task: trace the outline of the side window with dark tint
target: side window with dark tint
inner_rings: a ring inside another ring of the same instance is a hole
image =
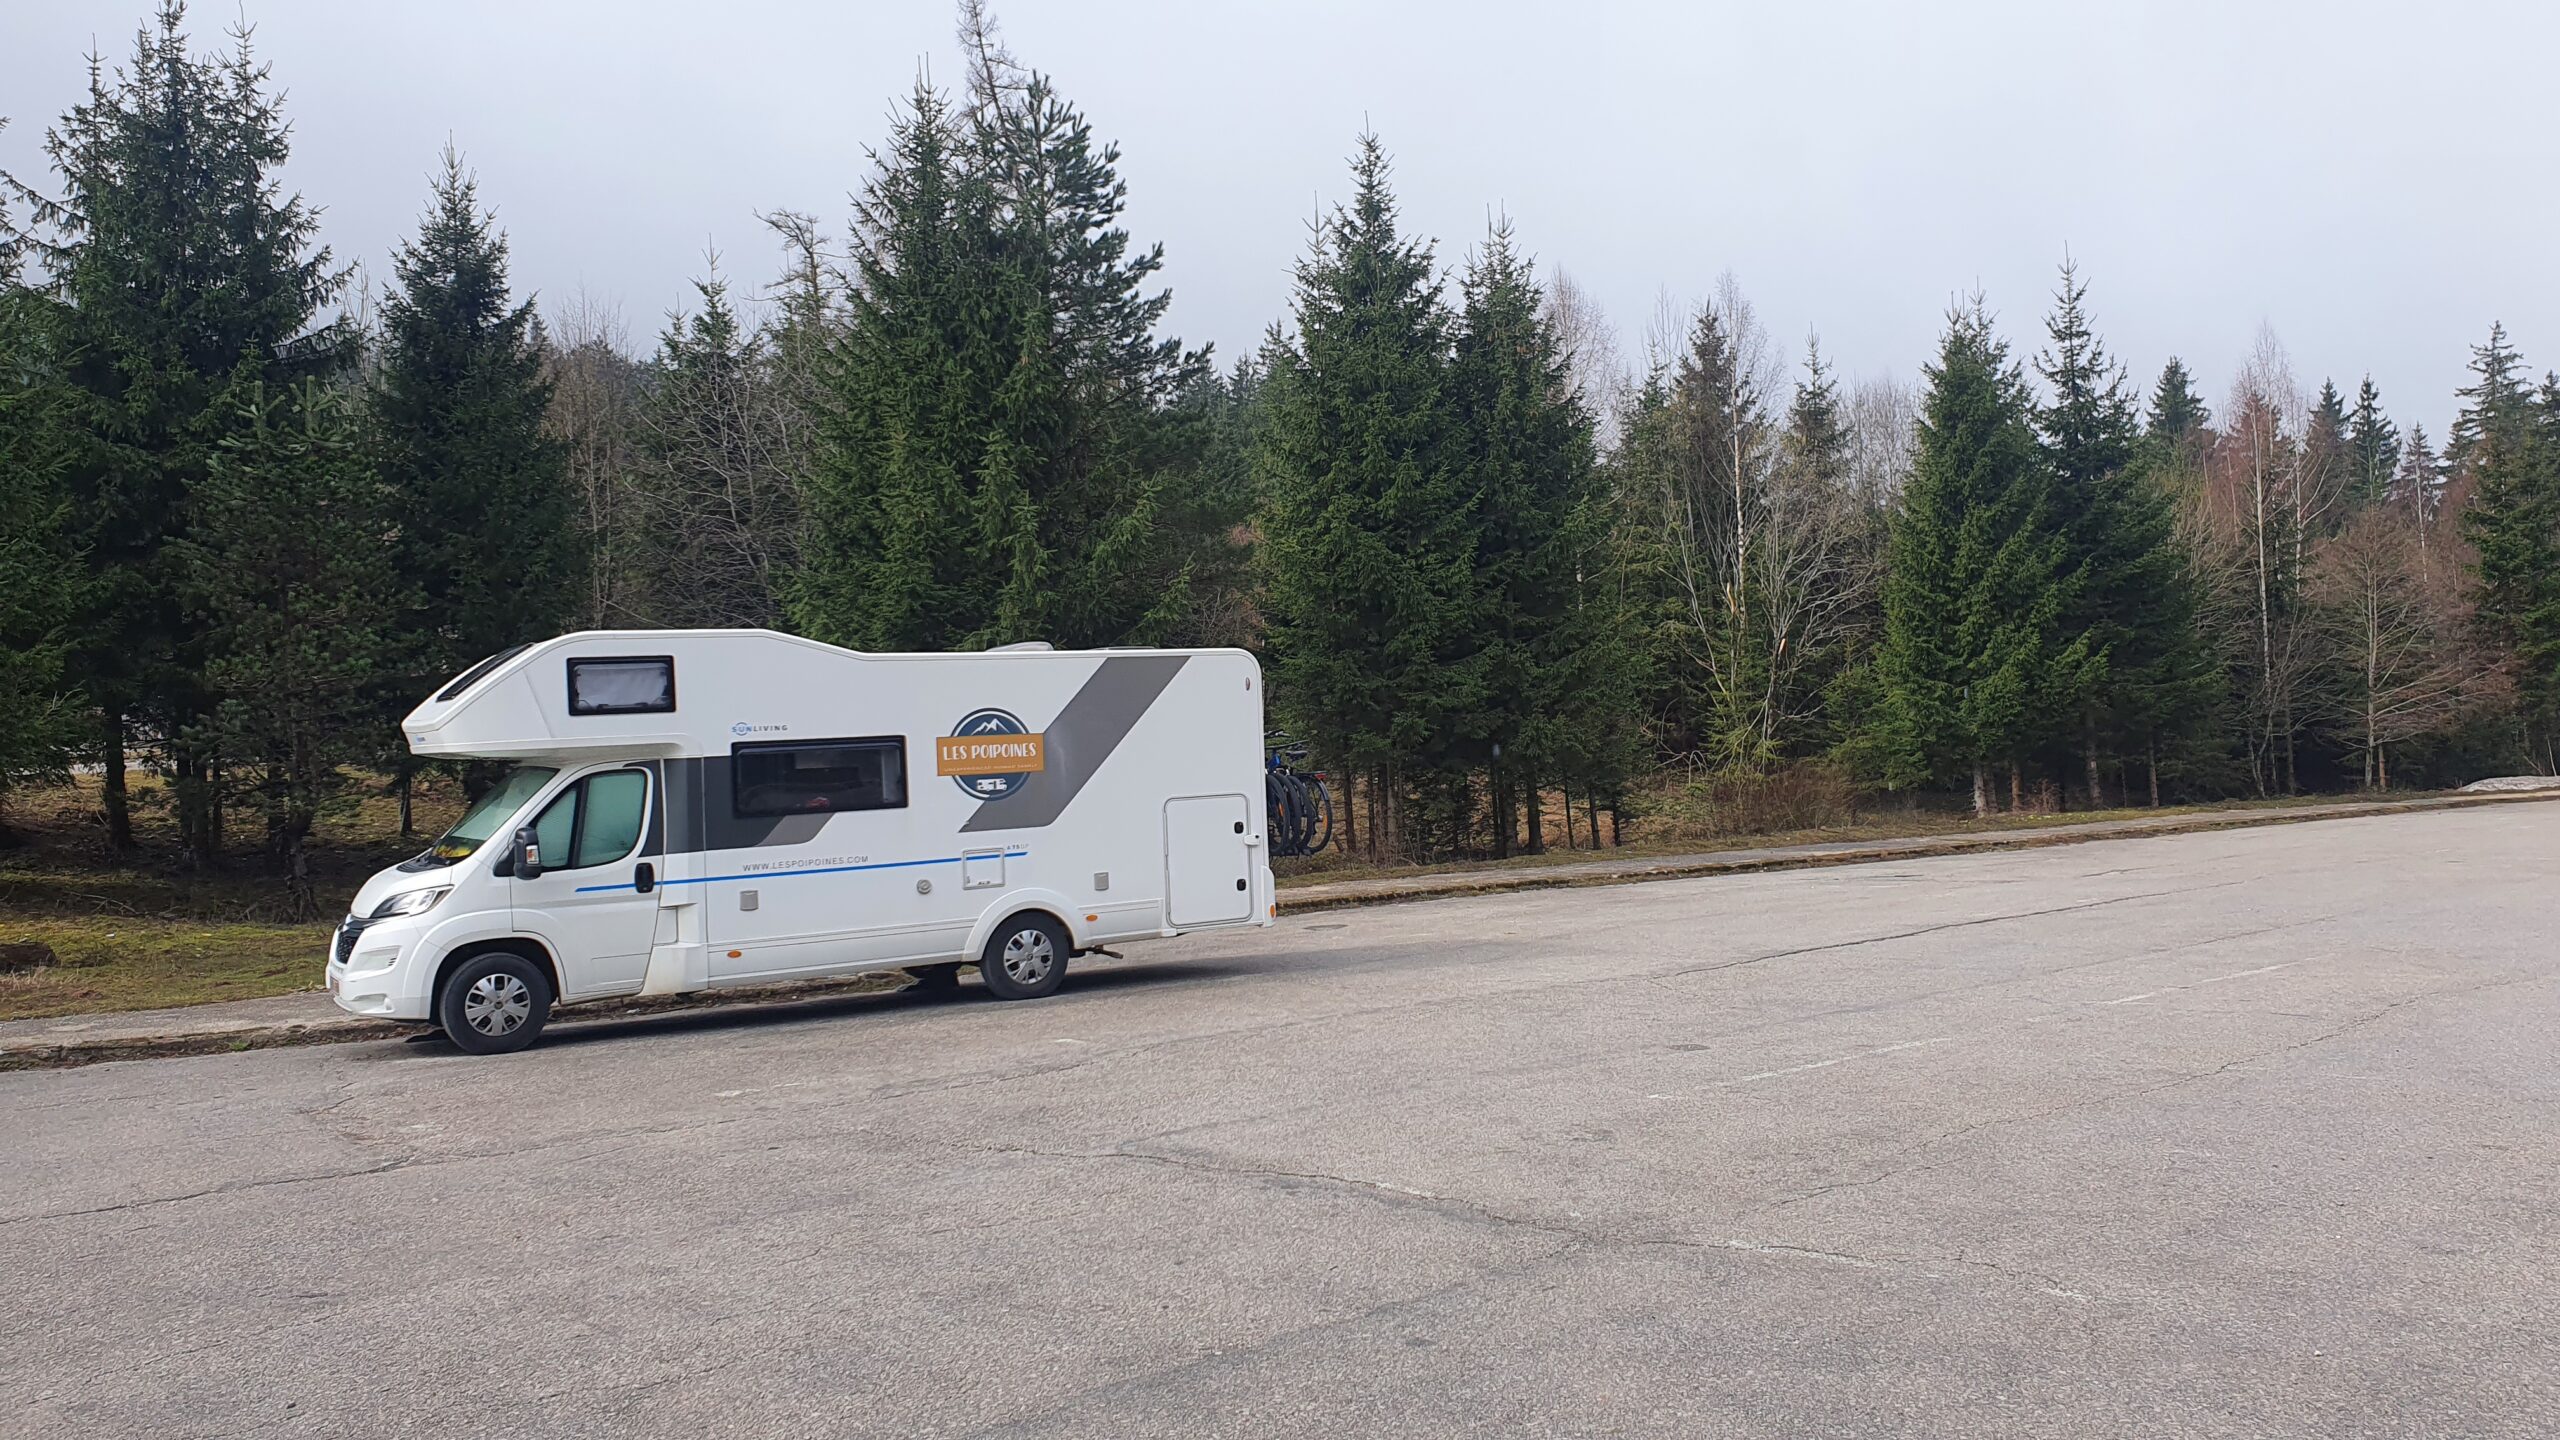
[[[586,716],[674,712],[676,706],[672,657],[572,658],[567,663],[569,709],[572,716]]]
[[[734,811],[741,817],[903,808],[907,802],[904,740],[895,736],[854,739],[733,746]]]

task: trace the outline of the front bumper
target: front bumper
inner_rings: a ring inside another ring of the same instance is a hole
[[[333,941],[325,973],[325,985],[335,1004],[349,1013],[368,1017],[422,1020],[428,1018],[425,1000],[409,994],[402,962],[410,958],[423,934],[418,927],[398,919],[369,923],[352,916],[342,923]]]

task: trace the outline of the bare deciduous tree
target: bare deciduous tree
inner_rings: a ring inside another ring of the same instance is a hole
[[[1619,347],[1617,331],[1595,298],[1562,269],[1554,270],[1546,294],[1546,318],[1566,357],[1571,386],[1600,424],[1599,442],[1604,451],[1615,444],[1620,411],[1631,389],[1631,379]]]
[[[2315,549],[2308,576],[2308,595],[2318,608],[2333,681],[2319,697],[2322,713],[2360,756],[2365,787],[2389,789],[2389,747],[2443,729],[2497,687],[2499,670],[2474,644],[2457,571],[2429,566],[2415,530],[2386,509],[2365,509]]]
[[[1879,512],[1889,510],[1897,500],[1915,462],[1919,398],[1911,386],[1891,376],[1859,379],[1850,389],[1846,409],[1851,448],[1849,482],[1853,494]]]
[[[580,501],[580,521],[589,559],[583,623],[596,629],[636,623],[633,562],[641,514],[634,485],[634,434],[643,381],[640,365],[628,354],[628,332],[616,307],[581,290],[547,320],[546,377],[554,388],[545,427],[566,446],[569,483]]]

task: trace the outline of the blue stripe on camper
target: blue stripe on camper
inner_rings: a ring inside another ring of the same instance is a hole
[[[794,870],[765,871],[715,876],[661,879],[654,883],[659,887],[714,883],[739,880],[763,880],[844,873],[961,864],[966,857],[955,856],[937,858]],[[580,894],[635,890],[635,883],[578,887],[574,893]],[[1028,849],[1016,849],[1003,852],[1003,858],[1026,858]]]

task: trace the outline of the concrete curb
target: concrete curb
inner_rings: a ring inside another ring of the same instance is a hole
[[[1607,885],[1829,866],[2495,805],[2560,801],[2560,791],[2525,791],[2198,813],[1997,832],[1751,849],[1314,884],[1283,889],[1278,900],[1284,914],[1543,889]],[[59,1017],[58,1024],[85,1020],[109,1032],[92,1037],[0,1039],[0,1071],[83,1066],[97,1063],[408,1037],[422,1031],[418,1024],[326,1013],[312,1020],[241,1021],[177,1010],[152,1025],[130,1025],[117,1032],[115,1016]],[[899,989],[908,982],[904,972],[890,972],[682,995],[593,1002],[563,1013],[563,1025],[685,1011],[784,1004]]]
[[[168,1027],[88,1038],[0,1040],[0,1072],[23,1069],[64,1068],[127,1060],[182,1057],[252,1050],[412,1037],[427,1032],[422,1023],[367,1018],[340,1014],[304,1022],[249,1023],[211,1020],[190,1028]],[[560,1026],[684,1011],[785,1004],[896,990],[909,983],[906,973],[895,971],[689,994],[592,1002],[561,1012]]]
[[[2077,844],[2100,841],[2558,800],[2560,792],[2528,791],[2437,796],[2403,801],[2346,802],[2283,808],[2207,811],[2171,816],[2057,825],[1999,832],[1733,850],[1729,851],[1324,883],[1281,888],[1278,905],[1283,914],[1529,890],[1620,884]]]

